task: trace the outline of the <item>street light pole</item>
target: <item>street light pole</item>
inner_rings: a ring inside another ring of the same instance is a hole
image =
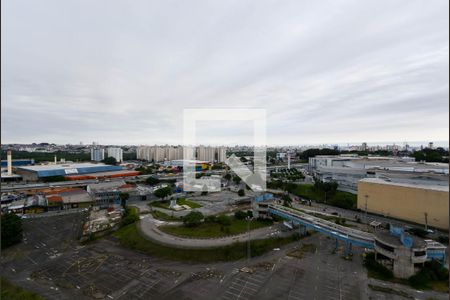
[[[428,216],[427,212],[424,212],[425,218],[425,228],[426,232],[428,229],[428,225],[427,214]]]
[[[250,239],[250,218],[248,215],[247,220],[247,231],[248,235],[247,246],[247,260],[249,261],[251,256]]]
[[[368,225],[367,213],[368,203],[368,197],[369,197],[366,193],[365,198],[365,220],[367,227]]]

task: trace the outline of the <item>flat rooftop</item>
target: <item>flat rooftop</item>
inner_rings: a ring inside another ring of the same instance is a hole
[[[169,162],[174,163],[183,163],[185,162],[189,164],[198,164],[209,163],[208,161],[192,160],[185,160],[182,159],[178,160],[172,160]]]
[[[70,163],[66,164],[62,163],[64,164],[52,164],[42,165],[24,166],[16,167],[19,169],[34,171],[55,170],[62,170],[70,168],[75,168],[73,169],[80,168],[98,167],[101,166],[108,166],[108,165],[100,163],[97,164],[93,163]]]
[[[126,184],[124,180],[121,180],[117,181],[103,182],[91,184],[88,185],[88,189],[89,189],[94,192],[111,191],[115,190],[122,186]]]
[[[17,167],[16,169],[19,174],[18,170],[37,173],[38,177],[60,176],[71,175],[80,175],[90,173],[102,172],[123,170],[123,168],[119,166],[109,165],[98,163],[99,164],[89,163],[64,163],[62,164],[55,164],[41,165],[29,166]]]
[[[399,236],[395,236],[391,234],[390,233],[390,232],[386,230],[381,230],[383,231],[377,231],[375,235],[377,236],[375,237],[381,241],[388,243],[396,247],[401,246],[403,245],[401,241]],[[413,243],[412,248],[421,248],[426,247],[426,243],[425,242],[422,238],[416,236],[408,235],[413,239]]]
[[[412,188],[431,190],[441,191],[445,192],[449,192],[449,186],[430,184],[416,184],[404,183],[400,182],[388,181],[378,178],[367,178],[359,180],[359,182],[364,182],[376,184],[380,184],[396,186]]]
[[[99,177],[104,176],[121,175],[124,175],[133,176],[138,173],[140,172],[136,171],[130,170],[123,169],[125,170],[112,171],[100,172],[96,172],[91,176],[95,176]],[[70,175],[67,177],[75,176],[75,177],[79,175],[73,174],[75,175]],[[89,174],[83,174],[86,175],[91,175]]]

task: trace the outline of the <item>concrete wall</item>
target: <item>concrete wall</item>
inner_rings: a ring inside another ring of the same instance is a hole
[[[358,190],[357,207],[362,210],[365,210],[365,195],[368,195],[367,202],[367,211],[387,216],[421,224],[425,224],[425,212],[427,215],[428,225],[447,230],[449,227],[449,195],[448,191],[443,191],[428,189],[401,186],[389,184],[360,181],[358,184]]]
[[[39,178],[38,177],[36,172],[26,170],[18,169],[14,168],[14,173],[15,173],[22,176],[23,181],[38,181]]]

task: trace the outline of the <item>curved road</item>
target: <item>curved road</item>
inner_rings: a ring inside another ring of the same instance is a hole
[[[261,228],[250,231],[250,233],[245,233],[238,235],[227,237],[212,239],[184,238],[175,236],[165,233],[158,229],[158,226],[164,224],[180,224],[178,223],[173,223],[156,220],[150,215],[145,215],[139,222],[138,227],[143,236],[149,239],[165,245],[181,248],[208,248],[229,245],[236,242],[246,242],[250,235],[250,240],[261,239],[277,236],[286,236],[291,234],[291,232],[281,232],[280,229],[281,225],[275,225],[268,227]]]

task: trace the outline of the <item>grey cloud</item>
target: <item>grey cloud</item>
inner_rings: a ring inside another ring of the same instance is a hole
[[[92,142],[124,144],[182,143],[182,113],[184,108],[225,108],[242,107],[266,108],[268,117],[268,142],[276,144],[298,144],[354,141],[417,140],[431,139],[448,140],[448,3],[444,1],[284,1],[228,1],[220,2],[188,1],[135,1],[131,4],[120,1],[18,1],[2,1],[2,143],[44,141],[63,143]],[[223,142],[246,143],[249,131],[226,125],[221,128],[218,124],[204,127],[200,133],[213,144]]]

